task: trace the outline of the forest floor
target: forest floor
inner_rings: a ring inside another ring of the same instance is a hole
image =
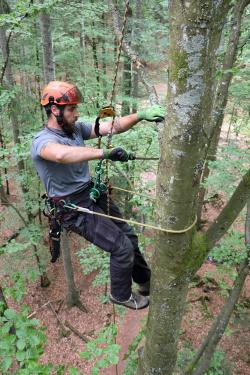
[[[55,310],[60,309],[58,316],[61,322],[67,321],[79,331],[90,339],[96,337],[99,330],[113,320],[113,305],[109,303],[105,304],[101,303],[99,298],[104,292],[104,287],[93,287],[92,282],[96,274],[96,271],[85,277],[76,252],[86,245],[86,241],[75,234],[70,234],[72,257],[76,286],[80,292],[80,299],[87,308],[89,313],[84,313],[76,307],[68,309],[66,303],[60,304],[65,298],[67,289],[65,282],[62,258],[54,264],[48,263],[48,273],[51,283],[48,288],[41,288],[39,282],[29,283],[23,302],[29,306],[30,310],[46,329],[48,341],[41,361],[45,363],[50,362],[54,364],[64,364],[66,368],[76,367],[86,375],[90,375],[92,365],[80,357],[79,353],[84,351],[85,343],[72,332],[67,336],[63,336],[55,314],[46,302],[50,301]],[[215,282],[204,283],[199,287],[190,287],[186,306],[186,310],[183,320],[179,346],[182,347],[184,342],[190,342],[196,349],[208,331],[212,323],[214,317],[218,314],[226,299],[222,289],[217,287],[216,282],[223,281],[221,273],[216,264],[207,260],[200,269],[198,275],[204,280],[208,274]],[[250,371],[250,355],[249,351],[250,333],[250,319],[246,309],[241,312],[235,313],[219,345],[233,365],[233,375],[248,375]],[[125,363],[122,359],[127,350],[129,345],[140,329],[142,320],[148,315],[148,309],[139,311],[126,310],[123,319],[116,318],[118,322],[118,332],[117,343],[121,345],[120,362],[118,366],[118,374],[121,375]],[[223,197],[221,199],[207,204],[203,212],[203,218],[207,220],[206,227],[214,220],[224,206]],[[250,300],[250,277],[248,277],[240,300],[242,303]],[[14,228],[8,227],[1,234],[1,241],[9,237]],[[115,367],[111,367],[99,373],[103,375],[117,375]],[[238,218],[234,224],[237,229],[244,231],[244,227],[242,223],[242,218]],[[227,125],[223,129],[221,143],[225,141],[227,130]],[[151,245],[146,248],[145,256],[147,257],[153,250]],[[10,306],[18,306],[13,301],[8,301]],[[0,259],[0,270],[4,269],[4,265]],[[6,209],[0,206],[1,213]],[[152,232],[147,234],[152,237]],[[2,271],[0,277],[4,276]]]

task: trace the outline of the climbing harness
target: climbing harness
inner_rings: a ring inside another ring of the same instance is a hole
[[[129,224],[136,225],[137,225],[151,229],[157,230],[162,232],[176,234],[180,234],[185,233],[190,230],[194,227],[197,221],[197,214],[192,224],[188,227],[184,229],[178,230],[169,229],[156,226],[148,224],[141,223],[136,221],[122,218],[90,210],[89,209],[84,207],[78,206],[72,203],[66,203],[66,201],[62,199],[61,201],[60,199],[60,203],[62,203],[63,207],[66,208],[80,212],[86,213],[88,214],[100,216],[108,218],[114,220],[125,222]]]

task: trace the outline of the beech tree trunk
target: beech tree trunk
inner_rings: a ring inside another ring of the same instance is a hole
[[[55,80],[55,65],[54,60],[53,45],[51,29],[51,22],[50,15],[43,11],[40,15],[40,27],[42,40],[43,52],[43,63],[44,79],[45,83],[47,83],[53,80]]]
[[[76,306],[82,310],[82,311],[87,312],[87,310],[81,302],[79,296],[79,292],[76,287],[74,279],[74,275],[71,257],[70,250],[69,240],[67,232],[64,228],[61,234],[61,248],[64,267],[66,282],[68,290],[67,298],[67,302],[69,306],[69,307]]]
[[[213,108],[213,113],[211,123],[210,135],[211,139],[210,146],[208,152],[209,155],[203,173],[203,181],[207,178],[210,172],[208,165],[208,160],[215,160],[219,142],[220,135],[224,117],[224,112],[227,104],[229,87],[233,76],[232,69],[236,61],[241,29],[242,16],[245,8],[250,2],[250,0],[240,0],[235,2],[231,24],[229,39],[224,58],[222,68],[222,76],[217,87],[214,97]],[[206,189],[202,187],[199,193],[199,200],[197,213],[199,222],[201,219],[201,213]]]
[[[157,179],[157,215],[159,224],[163,227],[177,230],[186,228],[194,222],[197,210],[199,186],[206,152],[207,134],[209,134],[215,82],[216,57],[224,24],[230,5],[228,1],[201,1],[195,0],[191,2],[176,1],[170,0],[169,5],[169,75],[167,99],[167,123],[162,133],[160,145],[161,154]],[[175,367],[180,326],[184,310],[188,285],[192,277],[204,261],[206,254],[214,243],[222,234],[222,226],[216,226],[214,230],[216,234],[209,232],[210,237],[196,231],[195,227],[183,234],[168,234],[158,233],[152,263],[152,273],[151,294],[145,346],[140,355],[139,375],[171,375]],[[242,184],[239,189],[243,188],[242,196],[246,203],[250,185],[249,172],[244,178]],[[229,220],[223,223],[223,231],[227,230],[238,213],[243,207],[239,204]]]

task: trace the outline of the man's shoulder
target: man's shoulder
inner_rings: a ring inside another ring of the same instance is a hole
[[[48,138],[48,137],[52,138],[56,138],[57,136],[56,134],[49,132],[47,128],[45,127],[36,133],[34,135],[32,139],[32,143],[33,142],[40,139]]]
[[[79,120],[75,123],[75,127],[77,128],[81,135],[84,140],[88,140],[90,136],[92,129],[92,125],[91,123],[86,121]]]
[[[38,157],[40,157],[40,153],[41,149],[47,142],[51,141],[55,143],[59,143],[57,135],[50,132],[45,128],[43,128],[33,136],[30,147],[30,151],[32,159],[34,159]]]

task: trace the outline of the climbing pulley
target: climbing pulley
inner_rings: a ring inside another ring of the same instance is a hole
[[[107,117],[111,117],[114,119],[116,115],[116,113],[114,107],[110,105],[111,106],[108,106],[102,107],[95,121],[95,133],[98,138],[98,148],[100,148],[101,143],[101,139],[102,135],[100,133],[100,119],[106,118]]]

